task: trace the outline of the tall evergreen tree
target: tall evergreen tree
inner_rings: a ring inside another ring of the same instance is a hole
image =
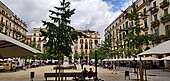
[[[66,0],[61,0],[60,3],[60,7],[55,7],[54,6],[55,10],[50,10],[48,11],[52,14],[49,16],[52,21],[53,22],[42,21],[44,26],[46,26],[46,31],[41,30],[42,35],[47,42],[45,45],[46,48],[48,48],[47,51],[51,54],[58,55],[59,63],[59,68],[60,68],[61,63],[60,62],[60,58],[63,58],[60,56],[69,56],[69,53],[70,55],[72,51],[71,49],[71,45],[72,45],[74,40],[78,39],[78,35],[80,36],[84,35],[85,37],[85,35],[79,32],[76,32],[74,28],[69,25],[71,21],[70,18],[74,13],[75,9],[70,9],[70,2],[64,1]],[[60,69],[59,69],[59,73],[60,73]],[[59,76],[60,78],[60,75]]]

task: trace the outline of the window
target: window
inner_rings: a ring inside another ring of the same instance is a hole
[[[75,53],[77,53],[77,50],[75,50]]]
[[[166,36],[170,37],[170,25],[168,25],[165,27],[166,31]]]
[[[36,33],[34,33],[34,36],[36,36]]]
[[[144,21],[144,27],[147,28],[147,21]]]
[[[155,29],[155,35],[158,36],[159,36],[159,29]]]
[[[157,14],[155,14],[154,17],[154,21],[157,21]]]
[[[89,47],[91,50],[93,46],[92,45],[91,43]]]
[[[125,32],[123,32],[123,34],[122,38],[125,39]]]
[[[6,20],[6,27],[8,24],[8,20]]]
[[[98,44],[98,40],[95,40],[95,44]]]
[[[120,33],[119,35],[119,39],[122,40],[122,37]]]
[[[143,14],[146,15],[146,8],[143,9]]]
[[[3,17],[1,17],[1,23],[3,23]]]
[[[114,25],[111,27],[114,28]]]
[[[118,29],[116,29],[116,36],[118,33]]]
[[[88,49],[88,45],[85,45],[85,49]]]
[[[81,49],[83,49],[83,45],[81,45]]]
[[[168,9],[167,7],[164,11],[164,16],[167,16],[168,14]]]
[[[153,2],[153,7],[156,8],[156,2],[157,1]]]
[[[143,3],[147,2],[145,1],[147,0],[143,0]]]
[[[90,44],[92,44],[92,40],[91,39],[89,40]],[[108,36],[109,38],[109,35]]]
[[[87,54],[87,50],[85,50],[86,55]]]
[[[87,39],[86,38],[85,43],[87,43]]]
[[[126,29],[128,26],[128,20],[126,23]]]
[[[80,43],[83,43],[83,39],[80,39]]]
[[[138,8],[138,5],[136,5],[136,8]]]
[[[33,38],[33,42],[36,42],[36,38]]]

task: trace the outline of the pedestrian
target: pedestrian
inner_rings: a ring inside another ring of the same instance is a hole
[[[113,73],[112,74],[114,74],[114,73],[117,74],[116,65],[113,63],[112,67],[113,65]]]
[[[93,74],[92,68],[90,68],[90,70],[88,72],[88,77],[89,79],[92,78]]]
[[[74,68],[77,69],[76,64],[74,61]]]
[[[82,70],[83,69],[84,63],[82,61],[81,66]]]
[[[88,71],[86,69],[85,67],[83,71],[82,70],[83,79],[84,81],[87,76]]]

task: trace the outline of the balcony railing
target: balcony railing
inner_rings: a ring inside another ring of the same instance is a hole
[[[151,26],[154,27],[159,26],[160,22],[159,24],[159,20],[156,20],[151,22]]]
[[[154,7],[151,11],[152,14],[156,13],[156,11],[157,13],[159,9],[156,7]]]
[[[169,15],[165,15],[164,17],[161,17],[161,22],[164,23],[168,21],[170,21],[170,14],[167,14]]]
[[[169,6],[169,2],[166,0],[162,0],[164,1],[160,3],[160,8],[162,8],[162,9],[168,6]]]

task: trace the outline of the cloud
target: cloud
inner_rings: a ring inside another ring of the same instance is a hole
[[[113,21],[118,17],[121,12],[120,10],[116,11],[113,11],[113,8],[119,8],[121,9],[127,7],[127,5],[126,4],[120,5],[120,7],[113,4],[108,3],[103,0],[68,0],[71,1],[71,8],[75,8],[76,9],[75,13],[71,18],[71,26],[75,27],[77,29],[87,29],[99,31],[100,35],[101,33],[101,38],[104,39],[104,29]],[[14,0],[16,1],[10,0],[0,0],[4,3],[15,13],[23,20],[28,24],[28,30],[30,34],[32,32],[32,28],[42,26],[42,20],[49,20],[48,15],[49,17],[49,13],[48,10],[53,9],[54,6],[58,6],[59,4],[59,0]],[[111,1],[115,1],[117,0],[113,0]],[[127,1],[131,1],[133,0],[129,0]]]

